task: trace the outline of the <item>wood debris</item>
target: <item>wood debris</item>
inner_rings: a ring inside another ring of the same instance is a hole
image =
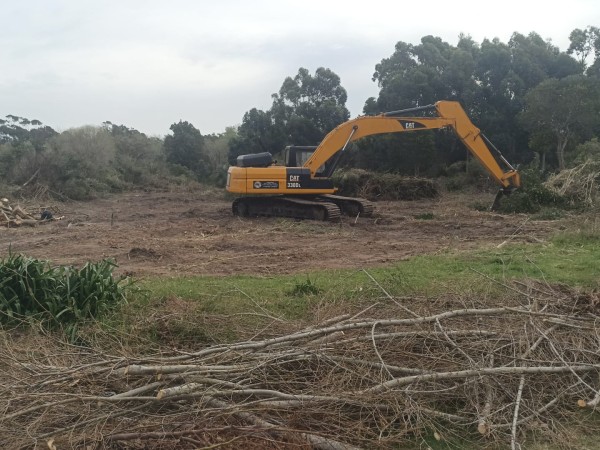
[[[282,325],[280,331],[232,343],[217,343],[171,354],[119,355],[90,347],[76,351],[71,344],[60,349],[41,346],[37,354],[20,350],[16,342],[0,342],[0,388],[12,395],[0,398],[0,436],[13,436],[13,430],[25,427],[28,431],[10,441],[11,448],[21,448],[53,438],[58,446],[133,449],[145,448],[180,449],[187,438],[197,447],[213,448],[234,439],[239,448],[396,449],[432,435],[438,441],[459,435],[461,442],[470,438],[473,448],[515,448],[531,434],[554,444],[568,442],[568,429],[579,423],[591,433],[595,420],[584,421],[579,408],[595,411],[600,400],[600,353],[598,347],[598,293],[568,292],[545,285],[509,286],[521,294],[510,304],[491,306],[473,299],[443,297],[435,301],[401,300],[391,296],[355,314],[346,314],[303,328]],[[261,447],[266,441],[274,446]]]
[[[41,223],[46,223],[55,220],[60,220],[64,217],[55,217],[47,208],[43,208],[38,218],[36,217],[18,204],[12,206],[7,198],[0,198],[0,227],[5,227],[10,228],[24,226],[29,226],[34,227]]]

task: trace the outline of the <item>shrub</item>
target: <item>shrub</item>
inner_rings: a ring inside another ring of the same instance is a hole
[[[557,208],[543,208],[531,218],[535,220],[544,220],[546,221],[562,219],[565,215],[565,211]]]
[[[501,200],[498,212],[511,213],[537,213],[544,207],[559,208],[564,209],[570,207],[569,202],[561,195],[547,188],[544,184],[540,172],[535,168],[529,168],[521,171],[522,187],[517,191],[506,197]]]
[[[104,260],[97,263],[87,263],[80,269],[72,267],[52,267],[49,262],[11,253],[6,259],[0,261],[0,323],[8,324],[17,323],[27,318],[33,318],[41,320],[45,327],[50,329],[63,327],[73,336],[78,325],[85,320],[98,318],[125,299],[125,293],[132,283],[122,283],[126,278],[114,278],[112,272],[116,265],[112,261]]]
[[[297,296],[314,295],[319,294],[322,290],[318,287],[307,277],[307,280],[304,282],[296,282],[293,289],[289,290],[289,294],[293,296]]]
[[[459,161],[448,166],[445,170],[445,179],[443,179],[443,184],[448,191],[463,191],[470,187],[474,187],[478,189],[484,189],[488,188],[494,184],[489,174],[477,160],[473,159],[469,159],[469,161]]]
[[[446,178],[445,183],[445,187],[448,191],[453,192],[459,192],[464,190],[466,186],[470,185],[469,179],[466,173],[458,173],[460,174],[455,174],[450,177]]]

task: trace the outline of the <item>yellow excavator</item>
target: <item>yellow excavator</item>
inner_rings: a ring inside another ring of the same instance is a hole
[[[454,101],[439,101],[432,105],[384,113],[373,116],[361,116],[343,123],[327,134],[319,146],[288,146],[284,152],[285,165],[277,165],[273,160],[272,154],[268,152],[238,156],[236,165],[228,169],[226,188],[229,192],[244,195],[233,200],[232,209],[234,215],[245,216],[270,216],[333,221],[338,220],[342,214],[365,217],[372,215],[374,208],[372,203],[364,199],[335,195],[336,191],[331,178],[341,155],[350,143],[367,136],[387,133],[410,132],[425,130],[451,128],[501,188],[495,201],[496,206],[502,194],[507,194],[521,185],[519,173],[501,154],[471,121],[459,103]],[[435,116],[414,117],[408,115],[429,110],[435,112]]]

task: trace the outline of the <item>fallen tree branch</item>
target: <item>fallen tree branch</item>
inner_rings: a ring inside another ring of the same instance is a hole
[[[313,446],[313,448],[320,450],[360,450],[356,447],[333,440],[325,438],[311,433],[302,432],[298,431],[297,434]],[[266,429],[277,435],[284,435],[290,431],[284,432],[278,429],[276,425],[247,412],[241,411],[234,411],[233,415],[237,416],[248,422]],[[214,398],[208,398],[208,404],[220,408],[227,408],[228,404]]]
[[[84,350],[53,339],[37,347],[35,352],[22,351],[14,339],[0,339],[0,391],[6,395],[0,397],[0,441],[24,423],[28,434],[8,443],[11,448],[26,448],[50,435],[56,448],[92,443],[100,447],[119,440],[141,439],[135,445],[167,445],[218,446],[233,439],[240,448],[254,448],[266,439],[282,445],[302,445],[334,449],[376,446],[386,450],[414,444],[410,437],[446,428],[449,434],[469,436],[475,449],[480,431],[486,445],[518,447],[518,441],[532,425],[548,427],[550,439],[561,434],[561,423],[568,423],[571,417],[581,420],[573,411],[573,398],[585,407],[596,408],[600,398],[594,376],[600,373],[598,318],[590,304],[574,301],[563,288],[553,296],[549,285],[542,290],[531,289],[530,307],[473,307],[484,302],[468,299],[435,302],[425,298],[410,303],[418,318],[391,302],[372,305],[356,314],[346,312],[294,331],[269,329],[268,336],[227,344],[210,345],[193,352],[173,351],[143,356],[130,355],[120,346],[121,357],[110,356],[113,352],[89,347]],[[442,307],[460,301],[459,306],[446,311]],[[193,434],[200,422],[206,434]],[[225,436],[209,430],[228,430]],[[564,321],[580,327],[562,326]]]
[[[522,394],[525,381],[525,377],[523,374],[520,378],[515,404],[511,434],[511,449],[516,450],[518,445],[517,440],[517,425]]]
[[[582,373],[600,370],[600,364],[592,364],[590,365],[566,366],[547,366],[525,367],[500,367],[466,370],[450,372],[442,372],[430,374],[416,375],[393,379],[372,387],[361,392],[363,393],[374,392],[381,392],[391,388],[405,386],[413,383],[454,379],[459,379],[484,376],[489,375],[510,374],[514,375],[539,374]]]

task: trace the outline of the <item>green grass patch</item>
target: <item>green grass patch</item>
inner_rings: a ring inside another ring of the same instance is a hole
[[[351,301],[359,294],[366,283],[367,277],[355,271],[345,271],[341,270],[297,275],[287,275],[268,277],[246,276],[247,275],[224,277],[209,276],[174,278],[169,279],[161,278],[150,279],[140,283],[144,290],[153,293],[148,297],[139,301],[152,303],[152,299],[174,297],[194,301],[204,313],[231,314],[245,312],[251,309],[259,310],[264,306],[274,315],[288,319],[295,319],[304,317],[309,306],[326,298],[334,301],[341,298]]]
[[[375,273],[384,273],[389,280],[389,284],[395,295],[420,294],[428,294],[435,295],[441,293],[450,286],[459,291],[468,288],[473,288],[484,279],[494,280],[501,283],[515,279],[524,279],[528,278],[544,280],[550,283],[562,283],[574,286],[591,287],[600,287],[600,236],[596,233],[579,232],[568,234],[562,234],[543,244],[510,244],[500,249],[494,249],[454,253],[431,256],[419,256],[388,268],[378,269]]]
[[[515,280],[536,279],[552,284],[560,283],[583,288],[598,288],[600,284],[600,233],[592,230],[558,235],[547,242],[532,244],[518,243],[508,244],[499,249],[495,247],[471,251],[449,251],[441,254],[419,256],[384,267],[367,268],[363,270],[328,270],[295,275],[267,276],[234,276],[224,277],[210,276],[148,279],[138,284],[149,294],[130,300],[138,317],[148,317],[148,311],[160,311],[161,320],[149,320],[146,332],[159,339],[165,334],[156,328],[163,322],[163,328],[169,330],[169,339],[178,340],[177,335],[201,342],[231,341],[242,337],[240,330],[257,330],[277,320],[284,320],[299,324],[316,320],[326,311],[339,314],[359,310],[387,296],[424,296],[434,299],[452,293],[460,295],[471,294],[495,304],[504,301],[508,284]],[[139,318],[129,319],[129,327],[139,325]]]
[[[600,235],[595,232],[579,232],[568,234],[560,234],[544,244],[509,244],[499,249],[495,248],[484,250],[451,252],[434,255],[417,256],[390,266],[367,269],[368,273],[393,295],[435,295],[445,292],[450,285],[458,290],[478,284],[485,278],[501,282],[517,279],[534,278],[553,283],[563,283],[576,286],[597,287],[600,282]],[[246,276],[218,277],[191,277],[167,279],[152,279],[144,281],[142,285],[154,298],[173,296],[196,301],[205,312],[219,313],[238,312],[251,306],[266,305],[277,313],[293,318],[301,314],[311,302],[324,299],[331,301],[343,300],[349,302],[360,298],[369,300],[382,295],[382,291],[363,270],[330,270],[297,275],[287,275],[268,277]]]

